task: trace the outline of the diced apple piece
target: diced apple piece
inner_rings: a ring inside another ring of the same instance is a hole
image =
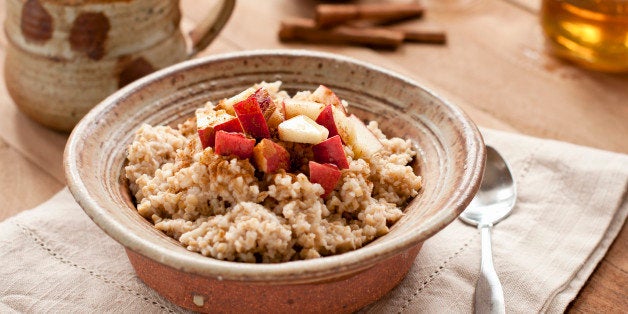
[[[327,164],[321,164],[313,161],[309,161],[309,178],[310,182],[320,184],[323,188],[325,192],[322,196],[323,198],[333,191],[338,183],[338,182],[341,177],[341,171],[333,164],[325,163]]]
[[[358,158],[363,157],[369,157],[381,150],[383,146],[379,140],[366,126],[359,118],[352,114],[348,118],[347,120],[350,126],[349,138],[344,141],[352,148],[354,153]]]
[[[278,144],[269,139],[263,139],[253,148],[253,156],[257,169],[266,173],[273,173],[281,169],[288,170],[290,165],[290,156],[286,149]]]
[[[330,138],[339,134],[334,117],[332,105],[327,105],[319,115],[314,121],[328,129],[329,133],[329,138]]]
[[[273,129],[276,130],[279,124],[285,120],[284,116],[279,108],[276,108],[275,110],[267,120],[267,124],[269,128],[269,129]]]
[[[224,122],[216,125],[212,128],[208,128],[204,129],[198,131],[201,142],[203,148],[211,147],[215,147],[215,138],[216,132],[221,130],[227,132],[243,133],[243,131],[239,121],[236,117],[232,117],[231,119]]]
[[[353,135],[353,129],[352,124],[349,120],[348,116],[345,115],[342,111],[335,107],[332,107],[332,111],[333,121],[336,127],[337,132],[341,139],[344,144],[348,144],[350,139]]]
[[[233,117],[232,119],[225,122],[216,126],[214,129],[215,132],[221,131],[239,133],[243,133],[243,130],[241,125],[239,121],[236,117]],[[215,142],[215,135],[214,137],[214,144]]]
[[[228,132],[242,132],[242,128],[238,119],[222,110],[216,111],[206,108],[196,110],[197,126],[197,131],[203,148],[214,147],[215,143],[215,138],[216,132],[222,130]]]
[[[330,89],[323,85],[321,85],[310,95],[309,99],[313,101],[321,103],[327,105],[329,104],[339,109],[346,114],[346,110],[343,105],[339,97]]]
[[[282,81],[278,81],[270,82],[263,81],[258,83],[254,84],[253,88],[263,88],[272,93],[272,94],[276,94],[280,92],[281,84],[282,86]]]
[[[216,134],[215,152],[220,155],[227,156],[234,155],[241,159],[246,159],[250,158],[253,154],[253,150],[255,145],[255,140],[251,138],[247,138],[244,134],[240,133],[235,133],[222,131],[218,131]]]
[[[197,109],[200,110],[218,110],[221,108],[216,108],[216,104],[215,106],[212,101],[207,101],[202,108]]]
[[[268,120],[275,110],[276,106],[267,90],[264,88],[260,88],[254,94],[259,105],[262,113],[266,121]]]
[[[337,106],[341,105],[341,101],[333,91],[327,87],[323,85],[319,85],[319,87],[310,95],[310,99],[314,101],[320,102],[326,104],[330,104],[336,106]]]
[[[317,144],[327,139],[328,133],[329,131],[324,127],[318,124],[310,118],[304,115],[299,115],[280,123],[278,127],[279,138],[283,141],[312,144]]]
[[[221,100],[217,106],[215,107],[218,109],[222,109],[226,111],[228,113],[232,115],[235,115],[234,105],[246,99],[250,96],[254,94],[256,90],[252,87],[251,87],[230,98]]]
[[[313,120],[315,120],[324,109],[325,105],[317,102],[304,100],[285,99],[283,103],[284,110],[286,119],[288,119],[299,115],[303,115],[307,116]]]
[[[234,105],[233,107],[240,123],[245,133],[257,139],[262,138],[269,138],[270,134],[266,120],[263,114],[259,103],[255,94],[253,94],[246,99]]]
[[[313,146],[312,147],[314,158],[315,161],[319,163],[328,163],[336,165],[340,169],[345,169],[349,168],[349,164],[346,157],[343,146],[341,141],[340,136],[336,135],[320,143]]]

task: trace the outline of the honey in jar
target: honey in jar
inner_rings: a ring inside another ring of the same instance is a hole
[[[572,61],[586,68],[608,72],[628,72],[628,0],[544,0],[541,12],[541,21],[543,29],[547,37],[550,50],[558,56]]]

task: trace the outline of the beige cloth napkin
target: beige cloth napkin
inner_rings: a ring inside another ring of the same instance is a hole
[[[562,312],[575,296],[615,238],[628,214],[628,156],[564,143],[483,129],[486,142],[497,148],[511,164],[518,187],[517,205],[511,216],[493,229],[493,250],[495,266],[504,288],[507,312]],[[65,189],[44,204],[0,223],[0,312],[183,312],[146,286],[135,276],[122,247],[106,235],[84,214]],[[389,313],[393,312],[426,313],[443,312],[472,313],[474,285],[479,271],[480,251],[480,236],[476,229],[456,221],[425,243],[409,274],[400,285],[379,301],[365,308],[365,312]]]

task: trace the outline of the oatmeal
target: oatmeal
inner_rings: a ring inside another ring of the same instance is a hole
[[[196,115],[177,127],[143,125],[137,131],[133,143],[129,146],[125,174],[137,203],[137,212],[153,223],[157,229],[179,241],[189,250],[220,260],[271,263],[327,256],[357,249],[388,232],[390,227],[401,218],[403,208],[421,187],[421,179],[409,165],[415,155],[410,141],[399,138],[386,138],[374,120],[367,124],[348,112],[348,104],[323,85],[314,91],[297,92],[293,97],[281,89],[281,82],[268,83],[263,82],[215,105],[210,103],[196,110]]]

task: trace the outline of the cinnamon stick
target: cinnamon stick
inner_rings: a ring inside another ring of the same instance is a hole
[[[420,4],[414,3],[402,4],[404,3],[377,3],[373,4],[323,4],[316,6],[316,25],[320,27],[328,27],[345,23],[352,20],[362,20],[369,19],[385,21],[389,23],[410,18],[421,17],[424,11],[424,7]]]
[[[346,26],[341,26],[330,29],[323,29],[319,28],[314,20],[301,18],[294,18],[282,21],[279,33],[280,40],[285,41],[301,41],[321,43],[347,44],[362,45],[378,48],[389,49],[395,49],[401,45],[404,39],[404,34],[400,31],[386,29],[372,28],[357,28]]]
[[[423,43],[438,44],[446,44],[446,33],[441,30],[423,30],[401,29],[393,29],[396,31],[401,31],[404,35],[404,41],[407,42]]]

